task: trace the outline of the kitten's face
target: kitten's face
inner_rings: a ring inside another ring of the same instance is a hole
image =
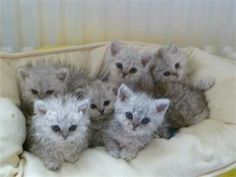
[[[89,91],[89,96],[91,104],[90,103],[89,111],[89,115],[92,121],[93,120],[99,120],[111,115],[113,113],[114,109],[114,103],[116,99],[115,93],[114,92],[113,87],[111,84],[102,82],[100,81],[96,81],[90,86]]]
[[[169,100],[167,99],[159,99],[153,100],[144,94],[136,94],[132,92],[129,88],[124,85],[120,85],[122,86],[119,88],[117,101],[115,105],[115,119],[116,119],[122,124],[124,129],[128,132],[132,134],[138,134],[136,135],[147,134],[152,134],[163,121],[165,113],[169,105]]]
[[[173,44],[167,48],[161,48],[157,54],[156,53],[154,60],[152,61],[156,63],[154,63],[154,69],[153,67],[152,72],[154,79],[154,81],[158,82],[159,81],[163,82],[174,81],[181,81],[185,75],[186,73],[186,69],[185,67],[187,58],[186,57],[181,51],[179,51],[176,45]]]
[[[133,82],[137,82],[139,79],[142,73],[144,66],[142,60],[143,62],[143,57],[138,51],[134,49],[129,47],[125,47],[121,48],[121,44],[116,41],[111,43],[111,53],[113,56],[113,60],[112,60],[110,68],[111,74],[113,77],[122,83]]]
[[[89,105],[88,100],[81,100],[81,104],[76,102],[74,97],[73,100],[66,100],[62,101],[61,99],[55,99],[51,101],[46,101],[48,100],[42,101],[40,100],[35,102],[34,110],[37,115],[37,124],[40,128],[40,131],[46,136],[50,135],[51,140],[60,143],[68,142],[73,141],[77,138],[84,135],[88,128],[89,120],[85,111],[84,111],[87,107]]]
[[[32,101],[36,99],[41,99],[45,98],[49,96],[57,95],[66,91],[66,79],[67,81],[69,71],[65,68],[60,69],[56,70],[55,68],[47,67],[33,67],[31,68],[23,67],[19,69],[19,73],[21,78],[21,82],[23,82],[24,86],[24,95],[27,96],[30,101]]]

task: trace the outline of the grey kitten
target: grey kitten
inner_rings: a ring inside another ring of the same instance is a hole
[[[190,81],[186,66],[186,62],[187,58],[182,51],[180,51],[174,43],[168,47],[161,48],[149,64],[150,69],[153,79],[155,86],[154,92],[154,96],[159,97],[168,97],[171,101],[170,107],[167,112],[165,121],[159,131],[160,136],[167,138],[171,138],[168,130],[170,127],[177,129],[191,125],[196,123],[209,117],[209,111],[204,93],[207,90],[211,88],[214,84],[214,78],[210,78],[205,79],[192,83]]]
[[[66,92],[67,92],[67,83],[69,75],[69,71],[68,68],[62,67],[60,67],[56,65],[51,63],[46,64],[43,60],[41,60],[36,62],[27,64],[27,65],[19,67],[17,70],[18,74],[18,80],[23,112],[27,115],[31,115],[32,111],[33,103],[35,99],[42,99],[50,96],[62,94]]]
[[[127,85],[134,90],[142,90],[142,87],[145,85],[149,75],[145,75],[145,67],[147,64],[151,59],[151,55],[148,55],[144,53],[141,53],[137,50],[129,46],[122,46],[121,42],[116,41],[112,41],[110,48],[110,52],[112,57],[110,59],[110,70],[109,81],[115,84],[116,84],[117,88],[119,88],[119,87],[122,83]]]
[[[151,73],[154,80],[154,82],[168,82],[175,81],[183,83],[188,84],[197,89],[202,90],[204,91],[209,89],[214,85],[215,81],[215,79],[211,77],[206,78],[192,83],[190,79],[190,74],[188,70],[187,63],[187,56],[179,49],[178,48],[176,44],[172,44],[167,47],[164,47],[160,48],[158,52],[154,54],[152,61],[148,63],[148,70],[151,70]]]
[[[95,81],[89,85],[88,90],[88,96],[90,99],[91,103],[89,109],[88,108],[89,115],[91,122],[91,127],[90,131],[91,131],[90,141],[89,145],[91,147],[104,145],[104,139],[103,132],[111,118],[113,114],[114,110],[114,105],[116,98],[114,87],[112,84],[100,81],[101,80],[97,80]]]
[[[75,97],[69,96],[62,96],[58,97],[48,98],[44,100],[39,100],[35,101],[34,108],[34,115],[32,118],[32,124],[29,125],[28,129],[27,144],[30,151],[40,157],[43,161],[46,167],[51,170],[58,170],[61,166],[64,160],[70,163],[73,163],[77,161],[81,152],[88,146],[88,129],[90,122],[86,111],[89,104],[89,100],[87,99],[80,101]]]
[[[105,144],[107,152],[112,156],[116,158],[122,158],[120,159],[130,160],[136,157],[137,153],[153,140],[154,133],[163,121],[165,113],[169,105],[169,99],[153,99],[149,97],[143,93],[135,93],[126,86],[122,84],[118,91],[118,96],[117,100],[115,104],[115,113],[113,118],[110,123],[105,135]]]

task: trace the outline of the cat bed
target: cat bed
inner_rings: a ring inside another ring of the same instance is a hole
[[[236,63],[227,59],[215,56],[204,52],[196,48],[184,48],[183,50],[188,57],[189,68],[193,71],[193,79],[198,79],[213,75],[216,79],[216,83],[214,87],[205,93],[210,107],[210,118],[190,127],[181,129],[176,136],[169,140],[161,139],[156,139],[138,154],[137,158],[129,162],[115,159],[107,154],[102,146],[84,151],[78,161],[74,164],[64,163],[61,169],[55,172],[50,171],[45,167],[40,159],[28,152],[22,150],[22,145],[26,137],[25,123],[25,119],[18,107],[20,105],[19,94],[16,79],[16,67],[25,64],[30,61],[43,58],[47,59],[64,60],[71,63],[77,67],[83,67],[88,69],[90,77],[94,77],[107,71],[108,66],[105,57],[109,51],[109,42],[103,43],[54,49],[41,50],[16,54],[0,54],[0,157],[0,176],[36,177],[81,176],[125,176],[129,177],[134,176],[166,177],[165,176],[186,177],[206,175],[206,176],[219,174],[236,166],[236,138],[235,134],[236,130],[236,77],[235,73],[236,69]],[[141,51],[154,51],[161,46],[158,45],[130,42],[126,43],[135,47]]]

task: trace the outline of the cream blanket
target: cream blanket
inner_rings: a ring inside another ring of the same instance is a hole
[[[98,147],[93,149],[87,149],[82,155],[77,163],[73,164],[64,163],[62,169],[57,172],[52,172],[47,170],[40,159],[33,155],[27,152],[23,152],[22,147],[26,134],[25,129],[25,121],[23,115],[17,107],[20,103],[18,90],[16,80],[16,67],[32,60],[52,58],[56,60],[66,60],[72,63],[77,67],[84,67],[89,69],[91,78],[100,73],[106,72],[107,68],[105,57],[109,47],[108,43],[100,43],[85,46],[46,50],[41,50],[32,52],[16,54],[0,54],[0,160],[0,176],[7,176],[42,177],[49,176],[53,177],[70,176],[68,177],[83,176],[89,177],[98,176],[122,176],[131,177],[135,176],[166,177],[187,177],[204,175],[209,174],[216,174],[220,171],[231,168],[235,165],[236,159],[236,64],[230,60],[211,55],[195,48],[188,48],[182,49],[188,54],[190,70],[195,71],[193,79],[198,79],[207,76],[214,76],[216,79],[216,85],[206,93],[210,109],[211,118],[190,127],[181,129],[175,137],[169,140],[160,139],[156,139],[138,154],[137,158],[129,162],[112,158],[106,153],[102,147]],[[153,51],[160,47],[159,45],[138,43],[129,43],[140,50],[145,51]]]

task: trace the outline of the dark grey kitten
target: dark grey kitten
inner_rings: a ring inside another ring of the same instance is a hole
[[[187,58],[183,52],[177,48],[177,47],[174,43],[168,47],[161,48],[154,56],[153,60],[149,64],[149,68],[155,85],[154,94],[157,97],[166,97],[170,99],[171,103],[169,108],[167,112],[165,121],[162,126],[159,130],[160,135],[168,139],[170,136],[168,129],[170,127],[176,129],[183,127],[189,126],[196,123],[209,117],[209,110],[205,96],[203,92],[209,89],[214,85],[214,79],[210,77],[193,83],[191,83],[187,70],[186,65]]]
[[[85,93],[84,93],[90,80],[86,77],[86,73],[77,69],[70,65],[65,63],[49,61],[39,60],[40,61],[30,63],[24,66],[20,66],[17,70],[18,72],[18,80],[20,91],[22,109],[24,113],[27,117],[32,115],[32,109],[34,100],[39,99],[43,99],[47,97],[52,96],[59,95],[67,93],[71,93],[76,95],[80,98],[84,97]]]
[[[69,72],[68,68],[64,67],[53,64],[47,64],[43,61],[42,60],[32,63],[30,63],[24,66],[20,66],[17,70],[18,74],[18,80],[20,92],[22,109],[26,116],[27,115],[31,115],[32,113],[33,104],[34,100],[39,99],[43,99],[47,97],[52,96],[58,95],[67,92],[67,88],[68,82]]]
[[[90,99],[91,104],[88,110],[90,119],[91,121],[91,130],[90,128],[91,133],[90,140],[90,144],[89,142],[90,147],[99,146],[105,145],[104,144],[104,137],[103,135],[104,131],[107,127],[108,123],[110,120],[113,114],[114,110],[114,103],[116,99],[116,96],[114,91],[114,87],[112,84],[98,80],[95,81],[89,85],[88,90],[88,96]]]
[[[135,93],[126,86],[122,84],[118,91],[118,96],[117,100],[115,104],[115,113],[110,123],[105,135],[105,144],[107,152],[112,156],[116,158],[120,158],[126,160],[130,160],[136,157],[137,153],[153,140],[154,133],[163,121],[165,113],[169,105],[169,99],[153,99],[145,94],[143,93]]]

